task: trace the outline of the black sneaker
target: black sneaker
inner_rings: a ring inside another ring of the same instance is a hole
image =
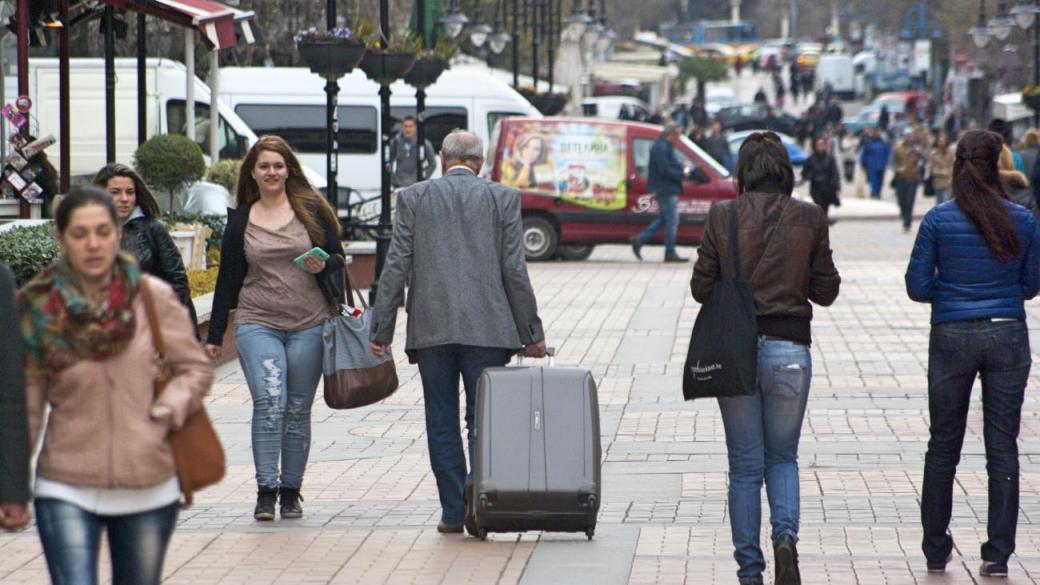
[[[936,563],[930,562],[927,563],[927,572],[932,573],[945,573],[948,563],[952,561],[953,557],[953,551],[951,547],[951,550],[944,561]]]
[[[641,249],[644,244],[634,237],[632,237],[629,241],[630,245],[631,243],[632,250],[634,254],[638,260],[643,260],[641,253]]]
[[[299,489],[295,489],[282,487],[280,490],[280,514],[283,519],[297,519],[302,517],[302,507],[300,503],[304,499],[300,493]]]
[[[664,262],[669,263],[682,263],[689,262],[689,259],[685,257],[681,257],[676,254],[669,255],[665,255]]]
[[[983,561],[980,567],[979,572],[980,576],[987,577],[1002,577],[1006,578],[1008,575],[1008,566],[1006,562],[1000,563],[987,561]]]
[[[277,500],[278,492],[278,488],[269,488],[261,486],[258,489],[257,501],[254,513],[254,519],[260,521],[271,521],[275,519],[275,504]]]
[[[788,535],[783,535],[774,545],[775,585],[801,585],[800,575],[798,565],[798,555],[794,539]]]

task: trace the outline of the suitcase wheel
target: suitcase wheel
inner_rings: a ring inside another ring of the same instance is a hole
[[[587,537],[587,539],[591,541],[593,538],[595,532],[595,528],[593,526],[589,526],[588,528],[587,526],[585,533]]]
[[[486,528],[481,528],[477,530],[477,535],[482,541],[486,541],[488,533]]]

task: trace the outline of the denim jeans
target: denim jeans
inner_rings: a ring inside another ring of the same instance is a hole
[[[896,195],[904,228],[909,228],[912,223],[912,215],[914,203],[919,181],[909,181],[897,180],[895,183]]]
[[[463,452],[459,422],[459,379],[461,375],[465,393],[466,408],[467,446],[472,467],[476,390],[478,379],[487,367],[502,367],[509,361],[509,352],[503,349],[450,344],[416,350],[416,355],[423,388],[428,446],[431,464],[436,479],[442,510],[442,522],[454,525],[462,524],[465,516],[464,487],[468,478],[466,458]]]
[[[935,204],[938,205],[950,199],[951,195],[951,188],[935,188]]]
[[[871,198],[879,199],[882,191],[884,181],[885,169],[873,170],[867,171],[868,180],[870,185]]]
[[[951,517],[953,484],[965,433],[972,387],[977,376],[981,377],[984,440],[988,475],[988,503],[987,542],[980,547],[983,561],[1006,562],[1014,550],[1019,504],[1019,468],[1017,443],[1025,388],[1031,365],[1029,338],[1025,323],[1018,321],[992,321],[984,319],[934,324],[930,334],[928,383],[930,422],[930,438],[926,455],[922,491],[921,516],[924,532],[922,548],[928,562],[943,562],[954,544],[947,532]]]
[[[235,330],[237,348],[240,362],[253,401],[252,432],[252,446],[257,485],[268,488],[285,487],[299,490],[308,458],[311,439],[311,409],[318,382],[322,374],[322,358],[323,354],[322,325],[294,332],[281,331],[257,324],[238,324]],[[279,460],[282,464],[279,478]]]
[[[99,516],[62,500],[41,498],[34,503],[39,533],[52,583],[56,585],[96,585],[98,581],[98,557],[102,529],[107,530],[114,585],[157,585],[161,582],[162,569],[169,541],[175,526],[179,504],[175,503],[147,512],[116,516]]]
[[[653,237],[657,231],[664,227],[664,242],[666,255],[676,255],[675,247],[677,238],[678,218],[678,195],[672,196],[655,196],[659,207],[659,214],[644,231],[637,236],[636,240],[644,243]]]
[[[760,336],[758,344],[758,388],[752,395],[718,399],[725,430],[729,464],[729,511],[735,558],[739,566],[737,574],[741,584],[760,583],[765,561],[760,547],[761,505],[761,485],[765,480],[773,542],[786,534],[797,540],[799,528],[800,499],[797,454],[801,428],[806,408],[812,373],[811,354],[807,346],[790,341]]]

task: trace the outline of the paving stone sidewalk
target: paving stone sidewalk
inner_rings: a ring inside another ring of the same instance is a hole
[[[196,506],[182,513],[166,564],[166,583],[202,583],[515,584],[736,584],[728,524],[724,433],[715,402],[682,402],[679,377],[697,307],[687,288],[692,265],[659,264],[660,248],[645,251],[646,262],[636,262],[624,246],[603,246],[587,262],[533,264],[530,269],[551,345],[559,347],[559,365],[579,364],[592,370],[599,384],[602,424],[604,500],[596,539],[557,534],[494,535],[486,542],[435,533],[440,511],[426,453],[421,392],[416,368],[400,360],[401,389],[383,404],[354,412],[332,412],[318,399],[313,416],[313,447],[303,489],[305,516],[302,520],[257,524],[251,516],[255,493],[249,431],[252,404],[236,363],[221,368],[208,405],[228,450],[230,469],[223,483],[198,495]],[[985,540],[986,482],[979,404],[975,397],[954,497],[955,558],[946,576],[926,575],[920,549],[919,502],[928,420],[925,383],[929,308],[906,299],[902,277],[912,240],[892,221],[840,221],[831,229],[836,260],[844,278],[841,295],[833,308],[815,310],[814,379],[801,444],[802,530],[800,548],[804,583],[850,584],[989,583],[977,575],[980,543]],[[1022,489],[1017,555],[1012,559],[1009,584],[1040,583],[1040,406],[1036,393],[1040,380],[1034,371],[1026,400],[1021,439]],[[0,584],[47,583],[45,564],[34,532],[0,536]],[[1030,324],[1040,333],[1040,304],[1030,303]],[[104,552],[101,572],[109,575]]]

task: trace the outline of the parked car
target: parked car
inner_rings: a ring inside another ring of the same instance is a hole
[[[712,118],[723,108],[736,106],[740,103],[737,99],[732,85],[725,83],[716,83],[712,84],[707,84],[705,88],[705,109]]]
[[[492,180],[521,189],[525,253],[529,260],[547,260],[558,256],[573,260],[586,259],[598,243],[625,243],[645,228],[658,214],[657,201],[646,189],[651,146],[660,135],[663,127],[635,122],[598,120],[586,118],[511,118],[500,121],[492,136],[492,156],[485,168]],[[678,242],[690,246],[700,241],[708,211],[715,202],[736,197],[735,186],[729,172],[684,136],[675,151],[684,166],[700,168],[686,182],[678,203],[680,218]]]
[[[810,155],[801,147],[793,137],[783,133],[776,132],[788,153],[792,165],[799,166],[803,165]],[[766,130],[760,129],[734,133],[726,137],[735,161],[738,156],[739,149],[748,136],[754,132],[761,132]]]
[[[716,116],[721,119],[724,130],[735,132],[767,128],[774,131],[792,135],[796,133],[796,127],[798,119],[794,116],[785,112],[775,110],[771,121],[768,115],[768,107],[761,104],[746,104],[737,106],[721,108]]]
[[[627,107],[632,120],[645,120],[649,118],[651,107],[643,100],[635,97],[623,96],[603,96],[582,99],[582,112],[583,116],[615,120],[619,118],[623,106]]]
[[[815,84],[817,90],[822,90],[829,85],[833,94],[842,99],[850,100],[855,98],[855,67],[852,57],[846,54],[823,54],[816,65]]]
[[[907,91],[903,92],[889,92],[878,95],[870,105],[855,116],[845,118],[843,122],[848,131],[855,133],[878,126],[882,107],[887,108],[890,118],[890,131],[898,135],[907,124],[907,112],[912,111],[917,107],[917,101],[925,96],[922,92],[914,91]]]

